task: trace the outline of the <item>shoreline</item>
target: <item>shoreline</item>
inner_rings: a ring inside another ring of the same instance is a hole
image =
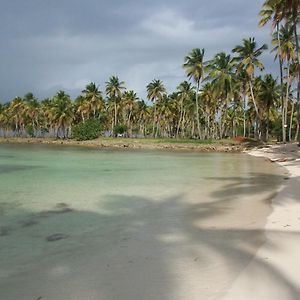
[[[113,139],[99,138],[94,140],[80,141],[69,139],[64,140],[51,138],[36,138],[14,137],[0,137],[0,144],[42,144],[47,145],[70,146],[75,146],[93,148],[132,149],[159,150],[169,150],[180,151],[189,150],[199,152],[227,152],[238,153],[243,151],[246,149],[246,145],[239,143],[223,143],[190,143],[182,142],[184,143],[176,142],[154,141],[146,139],[115,138]]]
[[[300,297],[300,201],[300,148],[296,144],[277,145],[255,148],[244,152],[256,157],[264,157],[272,163],[276,163],[285,169],[285,179],[272,202],[273,211],[267,219],[264,229],[265,231],[266,241],[258,251],[248,266],[242,271],[225,296],[222,300],[285,300],[299,300]]]

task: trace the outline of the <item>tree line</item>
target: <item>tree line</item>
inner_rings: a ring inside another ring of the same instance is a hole
[[[163,82],[159,79],[153,79],[146,87],[148,101],[139,98],[135,91],[125,89],[125,83],[116,76],[111,76],[105,84],[105,88],[102,92],[95,82],[90,82],[77,98],[73,101],[65,91],[59,91],[52,97],[40,101],[31,92],[22,97],[17,97],[5,104],[0,104],[0,135],[5,136],[54,136],[64,138],[70,137],[73,125],[82,124],[91,119],[98,120],[103,132],[109,135],[122,133],[129,137],[138,136],[214,139],[239,136],[252,137],[265,141],[270,137],[274,137],[284,142],[298,139],[300,119],[300,67],[299,37],[297,31],[300,17],[300,0],[265,0],[260,13],[261,18],[259,27],[270,23],[272,30],[272,52],[278,64],[278,76],[263,73],[264,67],[260,57],[267,49],[267,45],[257,45],[255,38],[243,39],[240,45],[235,46],[230,53],[220,52],[210,59],[205,58],[205,49],[195,48],[184,58],[183,68],[188,78],[179,84],[174,92],[168,93]]]

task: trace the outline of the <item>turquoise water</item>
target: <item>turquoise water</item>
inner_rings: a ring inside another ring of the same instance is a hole
[[[189,263],[202,262],[196,267],[191,264],[189,274],[194,267],[194,272],[202,274],[198,280],[204,296],[209,280],[224,273],[219,289],[213,293],[214,298],[224,290],[231,280],[251,258],[252,254],[263,241],[263,225],[270,210],[270,201],[282,179],[281,170],[272,164],[241,154],[203,154],[188,152],[103,150],[35,145],[0,145],[0,298],[5,300],[56,299],[184,299],[184,291],[191,281],[184,282],[186,267]],[[241,257],[240,261],[233,265],[233,256]],[[210,253],[217,253],[218,259],[210,257]],[[180,266],[182,261],[189,261],[185,265]],[[182,286],[178,285],[179,278]]]

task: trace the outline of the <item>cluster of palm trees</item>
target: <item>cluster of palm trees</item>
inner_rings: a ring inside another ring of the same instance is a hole
[[[271,51],[275,53],[275,58],[279,64],[279,80],[270,74],[263,74],[264,66],[260,59],[263,52],[267,50],[267,45],[258,46],[254,38],[243,39],[242,43],[233,48],[231,53],[219,52],[211,59],[205,60],[205,50],[197,48],[192,50],[184,59],[183,67],[188,78],[177,86],[175,91],[168,93],[162,81],[154,78],[146,87],[148,101],[141,100],[133,90],[127,90],[124,83],[116,76],[111,76],[105,85],[105,91],[101,91],[95,83],[91,82],[73,102],[64,91],[59,91],[53,98],[40,101],[30,92],[22,98],[18,97],[9,102],[0,106],[0,134],[22,136],[26,135],[37,136],[46,136],[69,137],[73,125],[86,122],[90,118],[99,119],[103,130],[112,135],[120,124],[126,129],[126,136],[139,136],[214,139],[239,136],[252,137],[265,141],[272,136],[284,141],[297,139],[299,133],[300,111],[299,38],[297,34],[297,26],[299,22],[300,8],[300,0],[266,0],[260,12],[261,18],[260,27],[271,21],[273,31],[272,42],[274,47]]]

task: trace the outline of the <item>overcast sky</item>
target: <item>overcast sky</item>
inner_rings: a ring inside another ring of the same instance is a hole
[[[1,5],[0,18],[0,101],[4,102],[16,96],[21,96],[30,91],[40,98],[52,96],[58,89],[64,89],[74,98],[91,81],[96,82],[103,91],[106,82],[111,75],[118,75],[128,89],[134,89],[140,97],[145,97],[145,86],[154,78],[163,80],[170,93],[186,77],[182,68],[184,56],[194,48],[206,48],[206,60],[221,50],[228,52],[244,38],[255,36],[258,43],[270,43],[270,28],[261,29],[257,27],[259,13],[263,0],[166,0],[112,0],[108,1],[100,0],[0,0]],[[263,58],[269,72],[273,67],[273,57],[267,52]]]

